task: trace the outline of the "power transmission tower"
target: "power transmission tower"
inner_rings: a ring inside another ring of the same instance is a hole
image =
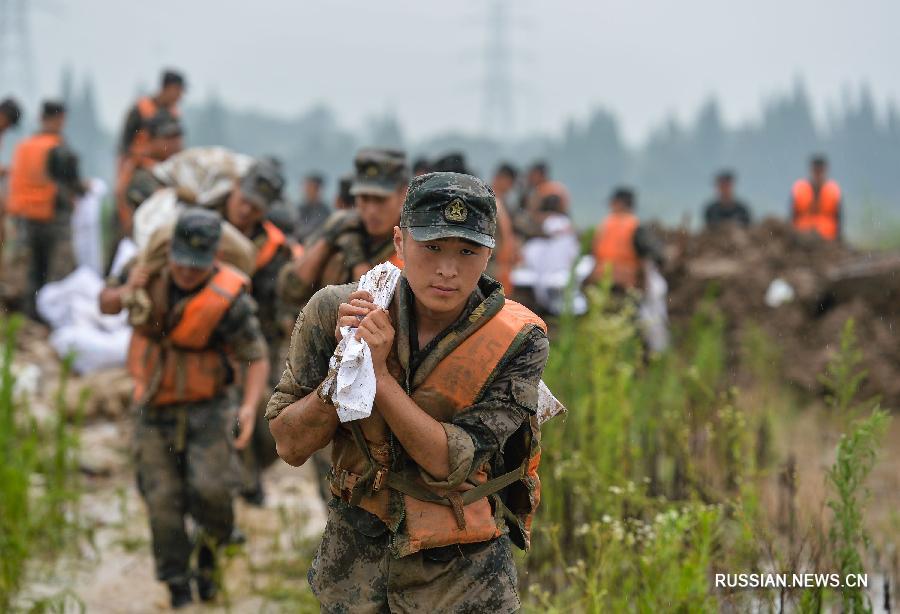
[[[28,0],[0,0],[0,80],[1,96],[12,92],[28,106],[34,105],[37,95],[35,81],[35,67],[30,34],[29,5]]]
[[[512,73],[512,51],[510,43],[511,16],[507,0],[490,0],[487,7],[486,38],[484,49],[484,61],[485,69],[483,89],[483,127],[486,134],[508,139],[512,134],[515,126],[514,103],[514,85]]]

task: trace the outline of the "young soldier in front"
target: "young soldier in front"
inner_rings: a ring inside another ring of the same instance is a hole
[[[354,292],[354,284],[326,287],[315,294],[296,321],[287,367],[266,412],[281,457],[293,465],[302,465],[315,451],[332,442],[332,493],[326,530],[307,577],[325,612],[514,611],[519,607],[511,542],[526,548],[532,515],[539,499],[537,427],[534,418],[540,380],[549,349],[544,323],[521,305],[505,300],[499,283],[483,275],[494,244],[496,206],[493,193],[477,178],[457,173],[433,173],[413,178],[393,240],[406,266],[388,311],[378,309],[365,292]],[[371,417],[341,425],[333,406],[320,392],[341,326],[358,326],[357,333],[371,348],[378,384]]]

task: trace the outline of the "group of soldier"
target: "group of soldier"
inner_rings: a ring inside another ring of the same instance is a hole
[[[172,607],[216,598],[218,547],[241,538],[234,521],[234,497],[239,494],[252,504],[264,504],[262,470],[278,456],[295,466],[312,459],[328,509],[328,525],[307,578],[324,611],[515,610],[519,605],[511,544],[527,547],[532,514],[539,499],[537,410],[541,375],[550,348],[544,322],[513,300],[512,274],[522,244],[547,232],[548,220],[570,216],[570,194],[539,161],[520,177],[512,164],[500,164],[489,185],[474,176],[458,152],[409,164],[403,151],[367,147],[356,154],[352,172],[340,178],[332,209],[322,201],[323,177],[312,173],[304,179],[304,202],[294,211],[285,205],[283,174],[276,160],[261,157],[235,178],[225,196],[204,206],[185,206],[165,231],[162,262],[139,257],[109,280],[98,301],[103,314],[131,310],[132,335],[127,364],[134,381],[134,446],[139,490],[147,505],[157,577],[169,587]],[[48,280],[56,252],[66,240],[72,205],[85,188],[74,156],[62,137],[66,108],[53,101],[43,103],[40,132],[18,144],[10,168],[6,213],[15,218],[31,250],[29,297]],[[163,186],[153,167],[183,150],[183,131],[178,106],[186,81],[177,71],[165,71],[157,94],[140,99],[128,113],[120,143],[115,194],[119,237],[131,236],[135,210]],[[610,196],[610,212],[594,233],[595,279],[610,274],[616,287],[639,288],[641,260],[662,258],[657,242],[635,215],[635,192],[621,187]],[[340,424],[331,398],[321,387],[344,326],[368,343],[378,383],[372,417]],[[824,160],[816,158],[810,179],[794,186],[792,214],[796,226],[834,240],[840,236],[840,191],[825,175]],[[404,269],[392,302],[386,310],[353,283],[381,262]],[[724,172],[716,178],[720,197],[706,209],[707,224],[750,222],[748,209],[733,196],[733,174]],[[252,263],[242,268],[226,254],[236,240],[252,245]],[[20,111],[10,100],[0,103],[0,132],[18,122]],[[147,298],[143,315],[137,316],[140,295]],[[197,530],[190,536],[185,518],[191,517]]]

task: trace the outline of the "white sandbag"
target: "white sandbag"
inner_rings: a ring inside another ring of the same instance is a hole
[[[87,266],[98,274],[102,274],[104,265],[102,231],[102,202],[108,191],[107,187],[104,181],[95,178],[90,180],[86,194],[75,201],[71,221],[73,249],[77,266]]]
[[[194,203],[204,206],[221,198],[231,190],[234,180],[244,175],[255,160],[250,156],[237,153],[222,147],[195,147],[184,150],[154,167],[153,174],[166,185],[176,187],[185,192],[190,192],[193,196]]]
[[[175,188],[165,188],[157,191],[141,204],[136,210],[133,217],[133,239],[139,251],[149,243],[150,238],[157,229],[176,220],[180,208]]]
[[[86,266],[81,266],[61,280],[44,285],[38,292],[36,298],[36,304],[39,315],[54,329],[73,323],[76,312],[73,305],[86,299],[96,303],[104,284],[98,273]],[[98,313],[100,307],[95,307]]]
[[[645,261],[644,268],[645,290],[639,308],[639,323],[645,341],[652,352],[663,352],[670,346],[670,338],[667,309],[667,296],[668,288],[667,283],[652,261]]]
[[[544,222],[542,229],[545,236],[530,239],[522,246],[522,265],[511,273],[514,285],[527,285],[532,287],[537,304],[547,312],[558,315],[568,309],[577,315],[585,313],[587,309],[587,302],[580,290],[580,284],[577,279],[573,282],[572,274],[580,253],[580,244],[576,233],[568,217],[564,215],[558,214],[549,216]],[[521,283],[529,280],[528,284]]]
[[[111,331],[103,331],[79,325],[67,325],[53,332],[49,338],[50,344],[61,358],[73,354],[72,369],[79,374],[86,374],[103,369],[124,366],[126,359],[132,329],[124,327]]]
[[[123,271],[125,266],[137,255],[138,251],[137,246],[131,238],[126,237],[121,240],[117,246],[110,270],[110,276],[115,277],[119,277]]]

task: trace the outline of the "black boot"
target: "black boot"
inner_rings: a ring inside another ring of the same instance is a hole
[[[199,548],[197,563],[198,569],[196,581],[199,598],[205,602],[213,601],[218,593],[218,587],[216,581],[216,557],[214,549],[208,545],[204,544]]]
[[[193,596],[190,584],[186,582],[173,582],[168,584],[170,595],[172,609],[178,609],[190,605],[193,601]]]

